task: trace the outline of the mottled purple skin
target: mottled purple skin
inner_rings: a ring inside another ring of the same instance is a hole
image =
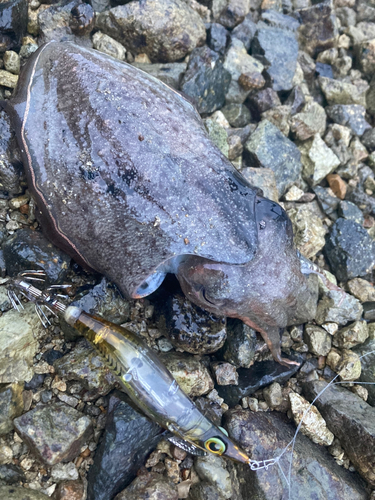
[[[133,67],[98,52],[66,43],[50,42],[36,52],[22,71],[14,98],[4,106],[11,117],[22,153],[29,186],[38,206],[38,216],[48,237],[80,263],[107,276],[117,284],[125,296],[135,298],[149,294],[160,284],[166,272],[175,272],[187,297],[200,306],[216,314],[239,318],[262,333],[275,359],[281,362],[279,329],[296,322],[306,321],[315,315],[316,290],[310,291],[308,280],[301,272],[300,263],[294,247],[290,220],[279,205],[263,198],[233,167],[226,157],[212,144],[194,107],[179,94],[154,78]]]

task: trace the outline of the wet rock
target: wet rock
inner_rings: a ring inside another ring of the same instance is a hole
[[[251,46],[252,54],[260,59],[263,64],[266,65],[266,72],[270,79],[272,88],[276,91],[284,91],[291,90],[293,86],[293,80],[296,69],[297,58],[298,54],[298,44],[294,34],[288,30],[279,28],[267,27],[258,29]]]
[[[28,5],[26,0],[16,0],[12,1],[4,2],[0,4],[0,52],[4,52],[11,49],[20,47],[22,39],[26,33],[28,14]]]
[[[356,321],[360,319],[363,311],[363,308],[359,301],[350,295],[339,291],[332,290],[319,301],[315,318],[316,323],[320,325],[329,322],[337,323],[340,325],[345,325],[350,321]]]
[[[88,498],[95,498],[95,500],[106,500],[113,497],[131,483],[140,467],[144,463],[146,458],[155,447],[160,438],[161,429],[158,425],[136,411],[127,403],[128,399],[124,394],[118,391],[109,399],[108,414],[103,438],[95,454],[94,463],[88,472]]]
[[[329,106],[326,108],[326,112],[329,118],[334,122],[341,125],[349,127],[355,135],[361,136],[367,130],[371,128],[371,126],[365,119],[365,114],[366,110],[364,106],[352,104],[354,105],[335,104],[337,105]]]
[[[331,386],[325,391],[315,403],[325,419],[329,427],[340,441],[341,445],[358,472],[373,486],[375,483],[375,477],[374,466],[375,458],[374,454],[375,434],[375,410],[358,396],[339,386]],[[304,389],[310,401],[323,389],[327,386],[327,383],[322,381],[313,381],[305,384]]]
[[[181,91],[191,97],[200,113],[211,113],[223,106],[225,102],[225,96],[228,90],[231,79],[230,73],[223,67],[223,63],[219,55],[208,47],[204,46],[196,49],[191,53],[187,70],[183,77],[181,84]]]
[[[0,385],[0,436],[5,434],[10,431],[13,427],[12,420],[20,415],[23,411],[23,400],[22,395],[23,387],[23,383],[13,383],[15,384],[4,385]]]
[[[84,486],[81,480],[75,480],[73,481],[63,481],[58,484],[55,492],[56,500],[82,500],[84,493]]]
[[[326,243],[325,250],[326,255],[335,275],[339,280],[346,281],[352,278],[365,275],[372,270],[375,264],[375,243],[361,225],[351,220],[347,220],[339,218],[332,227]]]
[[[0,486],[0,498],[8,500],[48,500],[50,497],[38,491],[31,490],[30,488],[26,488],[11,486]]]
[[[185,72],[187,67],[187,63],[177,63],[155,64],[133,63],[133,67],[134,66],[146,72],[159,79],[168,85],[175,89],[179,89],[182,77]]]
[[[374,338],[369,338],[365,343],[359,345],[353,349],[354,353],[361,357],[361,374],[358,382],[364,382],[367,384],[363,386],[368,390],[368,403],[373,406],[375,406],[375,342]]]
[[[321,415],[315,406],[311,406],[307,401],[298,394],[291,392],[289,396],[291,404],[291,409],[294,420],[297,426],[301,423],[300,429],[302,433],[310,438],[314,443],[327,446],[331,445],[334,439],[333,433],[327,428],[326,423]]]
[[[185,393],[190,397],[199,396],[207,393],[214,388],[214,385],[211,377],[207,369],[201,359],[175,352],[171,352],[160,355],[160,358]]]
[[[260,123],[255,131],[245,145],[245,150],[249,154],[251,166],[258,167],[265,167],[274,170],[277,186],[281,196],[298,178],[301,172],[302,166],[300,158],[300,153],[297,147],[279,131],[279,129],[266,120]]]
[[[358,299],[363,302],[375,301],[375,289],[372,283],[363,279],[359,278],[355,278],[347,282],[348,291]]]
[[[255,364],[249,368],[238,368],[238,385],[234,386],[217,386],[216,388],[219,394],[230,407],[238,404],[241,399],[254,393],[258,390],[272,383],[276,382],[282,384],[295,374],[299,367],[296,365],[292,365],[285,367],[274,361],[263,361]]]
[[[218,456],[211,454],[207,454],[206,456],[200,457],[196,457],[194,463],[194,467],[200,479],[210,484],[216,488],[218,494],[224,499],[229,499],[232,495],[232,487],[229,473],[226,469],[224,459]]]
[[[267,120],[271,123],[275,125],[287,138],[290,130],[290,107],[286,105],[282,105],[268,110],[261,114],[261,120]]]
[[[60,283],[66,279],[67,273],[71,260],[69,256],[57,248],[44,237],[41,232],[26,229],[19,230],[3,244],[4,258],[6,263],[7,271],[10,276],[16,276],[19,272],[30,269],[34,270],[39,269],[43,269],[47,276],[47,278],[52,284]]]
[[[232,127],[239,128],[245,127],[249,123],[251,119],[251,115],[249,109],[245,105],[237,103],[230,103],[223,107],[221,110]]]
[[[274,201],[278,202],[279,198],[279,194],[278,189],[276,183],[275,173],[269,168],[260,168],[246,167],[241,170],[242,174],[245,178],[251,185],[261,189],[266,197]]]
[[[7,194],[19,194],[22,190],[20,183],[21,168],[20,153],[16,143],[15,134],[10,124],[9,116],[4,111],[0,111],[0,190]]]
[[[351,349],[359,344],[364,343],[368,336],[368,329],[366,321],[357,321],[346,327],[341,329],[334,335],[333,340],[333,346],[346,349]]]
[[[337,174],[329,174],[326,178],[330,187],[335,195],[340,199],[343,200],[345,197],[347,189],[347,185],[343,179]]]
[[[146,500],[151,499],[174,500],[178,500],[178,493],[176,485],[171,480],[167,479],[162,475],[154,472],[150,472],[137,477],[128,487],[117,495],[114,500]]]
[[[322,2],[307,8],[302,9],[298,11],[300,18],[301,25],[299,28],[299,40],[301,47],[309,54],[314,57],[320,52],[327,49],[336,46],[338,35],[337,21],[334,13],[334,9],[332,5],[328,3]]]
[[[301,140],[303,141],[308,139],[316,134],[324,134],[326,126],[326,115],[323,107],[314,101],[311,101],[305,105],[302,111],[296,114],[291,121],[291,131],[297,140]]]
[[[250,92],[250,89],[244,89],[239,83],[239,79],[242,74],[249,74],[260,75],[265,67],[253,57],[249,55],[243,43],[237,39],[233,39],[225,57],[224,67],[231,75],[231,80],[226,97],[226,103],[243,103]]]
[[[94,48],[108,55],[116,58],[120,60],[125,60],[126,52],[125,47],[115,40],[102,32],[99,31],[94,34],[92,39]]]
[[[157,320],[160,331],[169,338],[174,346],[187,352],[194,354],[208,354],[216,351],[223,346],[226,338],[226,323],[225,318],[219,318],[193,304],[181,293],[175,293],[159,304],[157,308],[158,316]]]
[[[214,51],[222,55],[225,51],[229,35],[229,32],[220,24],[216,23],[212,23],[209,28],[207,32],[207,43],[210,48]]]
[[[293,457],[293,465],[291,471],[291,486],[292,498],[302,498],[306,500],[313,500],[317,498],[324,498],[328,500],[335,500],[339,498],[345,500],[365,500],[367,496],[363,482],[354,474],[337,465],[330,455],[323,447],[316,445],[299,432],[296,440]],[[282,449],[288,445],[295,433],[295,426],[289,423],[284,416],[276,412],[252,412],[248,410],[233,410],[228,411],[225,415],[226,427],[232,439],[236,440],[250,455],[254,461],[277,457]],[[236,466],[241,492],[244,498],[262,498],[266,500],[288,497],[288,489],[285,485],[283,473],[287,473],[287,466],[281,465],[283,472],[277,467],[272,467],[258,471],[249,471],[248,467]]]
[[[11,485],[17,483],[26,481],[25,475],[22,469],[18,466],[11,464],[0,465],[0,482],[3,481],[7,484]]]
[[[53,465],[63,461],[71,461],[79,455],[82,446],[92,433],[92,429],[91,420],[80,412],[62,403],[53,403],[49,405],[39,405],[34,409],[15,419],[14,424],[16,431],[32,451],[44,464]]]
[[[256,119],[260,119],[261,114],[270,109],[282,105],[277,92],[268,87],[267,88],[258,92],[254,95],[250,95],[248,101],[249,106]]]
[[[25,309],[20,313],[14,310],[10,310],[0,317],[0,384],[31,380],[33,373],[33,360],[38,348],[38,343],[35,336],[42,336],[43,328],[34,310],[34,306],[30,303],[25,305]]]
[[[235,366],[229,363],[221,362],[214,362],[211,367],[214,373],[216,380],[217,384],[221,386],[232,385],[238,385],[238,374]]]
[[[227,323],[227,328],[228,336],[223,348],[223,358],[237,367],[249,368],[255,355],[255,353],[257,338],[255,331],[239,320],[228,318]]]
[[[257,26],[252,19],[252,15],[248,14],[241,23],[234,28],[231,33],[232,40],[235,38],[241,41],[244,45],[247,52],[250,48],[251,42],[257,30]]]
[[[182,58],[196,47],[204,43],[206,35],[204,24],[198,13],[181,0],[147,0],[141,3],[133,1],[124,5],[120,5],[100,14],[97,19],[97,27],[102,31],[121,43],[133,54],[145,53],[149,56],[152,62],[172,62]]]
[[[301,154],[301,159],[303,166],[303,177],[311,186],[315,186],[319,183],[341,163],[337,157],[321,138],[319,134],[316,134],[313,138],[308,140],[300,145],[299,147]]]
[[[119,325],[125,322],[129,319],[130,309],[130,303],[122,298],[122,297],[116,286],[103,277],[98,284],[75,295],[75,301],[71,304],[89,313],[101,316],[107,320]]]
[[[114,387],[116,381],[114,376],[102,359],[102,358],[86,340],[84,339],[77,343],[73,350],[61,358],[54,362],[54,367],[56,372],[60,377],[81,382],[87,391],[84,395],[84,400],[89,401],[101,396],[108,394]]]
[[[355,85],[350,83],[320,76],[318,80],[322,91],[326,98],[329,105],[342,104],[348,105],[355,104],[363,106],[366,106],[366,93],[369,87],[368,83],[362,80]]]
[[[296,246],[301,253],[307,258],[311,258],[317,254],[325,245],[325,236],[327,231],[323,225],[321,218],[317,216],[312,204],[311,203],[297,205],[287,212],[293,224],[294,240]]]
[[[304,341],[308,346],[310,352],[316,356],[326,356],[331,349],[332,342],[331,337],[324,329],[319,327],[315,325],[307,324],[304,331]]]

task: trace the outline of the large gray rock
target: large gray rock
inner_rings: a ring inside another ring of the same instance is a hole
[[[350,128],[354,134],[360,136],[367,130],[371,128],[371,125],[365,120],[365,116],[366,110],[364,106],[352,104],[352,105],[336,104],[338,105],[328,106],[326,109],[327,115],[333,122]]]
[[[315,403],[322,415],[326,421],[329,428],[340,441],[341,445],[356,468],[359,473],[373,486],[375,485],[375,409],[365,402],[360,397],[344,388],[337,386],[331,386],[323,392]],[[311,402],[323,389],[327,387],[327,383],[323,381],[312,381],[304,385],[304,391]]]
[[[296,181],[298,180],[302,169],[301,156],[297,147],[287,138],[283,135],[277,127],[265,119],[258,126],[256,130],[245,144],[245,150],[249,154],[250,166],[257,167],[264,167],[269,168],[274,171],[277,185],[280,195],[283,195],[288,188]]]
[[[250,471],[248,466],[236,465],[240,487],[243,499],[261,498],[265,500],[272,500],[286,498],[293,500],[314,500],[318,499],[333,500],[365,500],[367,496],[365,486],[358,476],[339,466],[324,448],[311,442],[308,438],[299,433],[296,440],[292,460],[288,452],[279,463],[280,469],[276,464],[267,468],[256,471]],[[281,414],[277,412],[251,412],[250,410],[234,409],[225,413],[225,425],[231,438],[247,451],[253,460],[260,460],[277,458],[292,439],[295,433],[295,427]],[[288,477],[288,469],[290,459],[292,464],[289,490],[283,478]]]
[[[204,24],[198,13],[191,8],[183,0],[146,0],[141,2],[133,1],[124,5],[120,5],[100,14],[97,19],[97,25],[101,30],[121,43],[134,54],[145,53],[150,57],[151,61],[160,62],[172,62],[182,58],[196,47],[204,43],[206,35]]]
[[[267,67],[266,71],[271,81],[272,88],[277,91],[287,91],[292,89],[293,85],[293,79],[295,74],[298,52],[298,43],[293,33],[286,29],[271,27],[266,27],[258,30],[252,42],[252,54],[260,59],[262,63]]]
[[[49,465],[53,465],[63,461],[69,462],[78,456],[82,446],[90,436],[92,432],[92,428],[91,419],[80,412],[62,403],[54,403],[50,405],[40,405],[14,420],[14,424],[16,431],[42,463]]]

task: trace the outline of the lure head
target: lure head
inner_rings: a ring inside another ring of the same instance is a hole
[[[189,256],[182,261],[177,270],[176,275],[186,296],[197,305],[215,314],[238,318],[261,333],[270,348],[276,361],[288,363],[280,357],[280,329],[292,324],[303,323],[313,318],[316,312],[317,294],[317,283],[311,284],[302,273],[299,257],[293,245],[292,224],[285,211],[276,203],[261,197],[256,198],[256,219],[258,230],[258,245],[254,258],[246,264],[236,265],[215,262],[196,256]]]
[[[237,462],[249,464],[250,463],[250,459],[245,452],[238,447],[229,437],[225,429],[213,426],[212,426],[201,438],[198,444],[201,448],[210,453],[228,458]]]

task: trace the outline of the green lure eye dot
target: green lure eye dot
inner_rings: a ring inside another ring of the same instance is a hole
[[[206,448],[206,449],[212,453],[218,454],[220,455],[225,452],[226,447],[222,440],[214,437],[209,439],[204,443]]]

